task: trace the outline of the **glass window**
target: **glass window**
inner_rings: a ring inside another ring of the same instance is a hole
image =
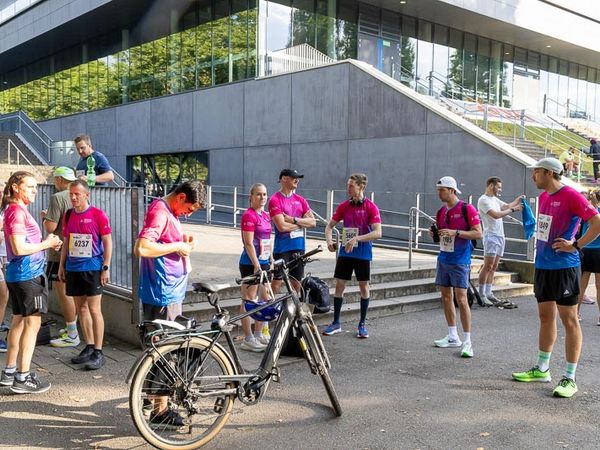
[[[503,45],[503,52],[502,75],[502,85],[501,94],[502,92],[501,105],[504,107],[509,108],[512,106],[513,86],[514,47],[510,45]]]
[[[489,104],[500,105],[502,80],[502,43],[495,41],[491,41],[490,73],[489,82]]]
[[[232,81],[246,79],[247,75],[249,55],[248,40],[248,13],[246,0],[232,0],[231,31],[231,46],[232,70],[233,74]]]
[[[416,70],[416,53],[417,49],[416,28],[416,19],[403,15],[401,23],[402,38],[401,43],[401,73],[402,83],[410,87],[415,88]]]
[[[417,53],[418,57],[417,62],[417,91],[424,94],[429,94],[429,83],[428,78],[433,70],[433,45],[432,41],[433,27],[431,23],[420,20],[418,23],[418,30]]]
[[[464,39],[464,63],[463,76],[463,100],[474,102],[476,101],[477,71],[476,36],[465,32]]]
[[[212,27],[211,23],[212,19],[211,5],[210,1],[204,1],[199,8],[199,25],[197,28],[197,77],[198,81],[197,86],[202,87],[210,86],[213,84],[212,61]]]
[[[479,37],[477,45],[477,102],[488,103],[489,101],[489,94],[491,81],[490,80],[491,73],[490,72],[490,65],[491,43],[489,39]]]
[[[463,32],[453,29],[449,29],[449,57],[448,80],[445,95],[450,98],[462,99],[463,69]]]
[[[357,35],[358,31],[357,20],[358,3],[355,1],[343,2],[345,1],[338,1],[338,16],[336,22],[335,38],[336,52],[337,59],[340,60],[357,57],[358,40]]]

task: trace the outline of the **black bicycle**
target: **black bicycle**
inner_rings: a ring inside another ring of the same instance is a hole
[[[297,264],[307,264],[311,257],[323,250],[319,247],[286,263],[282,260],[275,261],[272,270],[236,280],[239,283],[261,283],[269,276],[281,275],[287,290],[286,294],[253,310],[233,317],[219,305],[219,287],[203,283],[194,283],[194,291],[204,293],[216,312],[208,330],[203,330],[192,320],[180,318],[181,324],[166,325],[164,321],[145,322],[139,325],[140,335],[147,348],[133,366],[128,377],[130,410],[134,424],[141,435],[149,444],[162,449],[196,449],[209,442],[218,434],[229,419],[236,398],[246,405],[254,405],[264,397],[271,381],[280,382],[280,372],[277,364],[284,344],[290,332],[296,336],[311,371],[321,377],[336,416],[341,416],[342,409],[329,374],[330,361],[312,316],[310,306],[300,299],[290,284],[289,269]],[[231,333],[235,321],[281,303],[281,311],[259,367],[254,371],[248,372],[241,366]],[[154,406],[159,401],[166,403],[170,414],[177,413],[182,419],[183,425],[163,424],[150,420]],[[224,336],[228,350],[218,341]]]

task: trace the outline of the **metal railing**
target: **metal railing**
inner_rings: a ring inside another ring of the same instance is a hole
[[[0,116],[0,130],[15,133],[28,147],[37,158],[46,164],[51,164],[51,153],[52,139],[32,120],[21,110],[6,114]]]
[[[144,215],[144,208],[142,190],[138,188],[126,187],[96,187],[91,189],[91,204],[103,210],[108,216],[112,230],[113,250],[111,266],[111,277],[109,290],[113,289],[121,295],[129,296],[137,291],[138,258],[133,255],[133,246],[141,227]],[[51,196],[55,191],[55,186],[44,184],[39,184],[35,203],[29,204],[29,209],[34,218],[39,220],[41,211],[47,209]]]
[[[267,53],[265,57],[266,68],[265,73],[267,76],[293,72],[319,66],[335,62],[336,61],[308,44],[302,44]]]

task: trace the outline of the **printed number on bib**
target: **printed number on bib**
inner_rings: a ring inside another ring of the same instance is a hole
[[[304,235],[303,229],[299,229],[290,232],[290,237],[291,239],[302,238]]]
[[[84,258],[92,258],[92,234],[79,234],[71,233],[69,241],[69,256],[73,257]]]
[[[358,236],[358,228],[348,228],[344,227],[342,233],[342,241],[344,246],[353,238],[357,236]],[[358,242],[355,242],[354,246],[352,247],[354,248],[358,247]]]
[[[440,250],[446,252],[454,252],[455,240],[455,236],[440,236]]]
[[[270,258],[271,254],[271,240],[269,239],[261,239],[260,242],[260,250],[259,259],[262,260],[267,260]]]
[[[552,215],[539,214],[537,226],[536,239],[544,242],[548,242],[550,234],[552,219]]]

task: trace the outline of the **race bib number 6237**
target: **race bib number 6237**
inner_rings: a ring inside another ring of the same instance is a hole
[[[69,241],[69,256],[73,257],[86,258],[92,258],[92,234],[79,234],[71,233]]]

